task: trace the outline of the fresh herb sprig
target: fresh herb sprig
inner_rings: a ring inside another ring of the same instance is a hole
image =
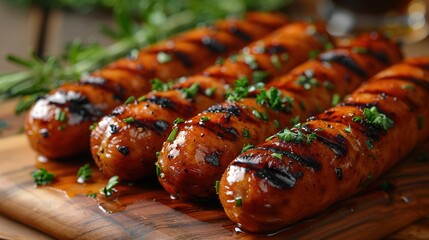
[[[79,168],[78,172],[77,173],[77,182],[82,184],[83,183],[87,182],[92,176],[92,170],[90,166],[90,164],[86,163],[86,164]]]
[[[268,140],[273,138],[277,136],[279,140],[286,142],[299,143],[305,142],[307,144],[311,144],[313,140],[317,139],[316,133],[306,133],[305,126],[304,124],[296,124],[295,126],[290,129],[286,128],[275,135],[271,136],[273,137],[268,138]]]
[[[267,91],[263,89],[256,97],[256,102],[261,105],[265,104],[270,108],[274,110],[287,112],[291,111],[293,104],[293,100],[291,97],[287,96],[283,96],[280,90],[276,88],[272,87]]]
[[[228,94],[227,101],[234,102],[238,101],[243,98],[247,97],[247,96],[249,92],[249,82],[247,78],[246,77],[242,77],[235,81],[235,85],[233,90]]]
[[[114,176],[110,178],[107,183],[106,186],[100,189],[100,193],[105,195],[106,197],[110,197],[113,193],[115,190],[114,191],[114,186],[116,186],[119,182],[119,178],[118,176]]]
[[[40,168],[32,173],[32,175],[33,179],[37,186],[46,185],[52,183],[53,180],[55,176],[54,174],[49,172],[44,168]]]

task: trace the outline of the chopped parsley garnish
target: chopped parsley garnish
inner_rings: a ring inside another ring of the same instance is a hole
[[[136,120],[132,117],[127,117],[129,118],[125,118],[123,121],[123,122],[128,123],[134,123],[135,121]]]
[[[413,85],[409,84],[405,84],[400,87],[404,90],[410,90],[415,91],[415,87]]]
[[[242,57],[243,57],[243,61],[249,66],[249,68],[253,70],[258,68],[258,63],[256,61],[254,56],[247,54],[243,54]]]
[[[220,194],[219,193],[219,183],[220,183],[218,179],[215,183],[215,186],[214,184],[216,195]]]
[[[92,123],[94,124],[90,125],[89,130],[92,131],[97,127],[97,123]]]
[[[312,88],[313,87],[319,87],[320,85],[316,78],[314,76],[314,71],[312,70],[307,70],[297,78],[296,83],[304,87],[304,89],[308,90]]]
[[[206,116],[202,116],[204,117],[201,117],[200,121],[203,122],[210,121],[210,118]]]
[[[320,51],[318,50],[313,50],[309,52],[308,58],[311,59],[316,59],[320,53]]]
[[[261,105],[265,104],[270,108],[274,110],[281,111],[289,112],[292,108],[293,100],[292,98],[288,96],[282,97],[282,94],[280,90],[276,88],[272,87],[267,91],[264,89],[256,96],[256,100],[259,105]]]
[[[134,96],[130,96],[124,103],[126,105],[127,105],[135,101],[135,97]]]
[[[282,160],[282,154],[278,153],[272,153],[271,156],[279,159]]]
[[[162,173],[162,171],[157,161],[155,164],[156,176],[160,177]]]
[[[108,181],[105,187],[100,189],[100,193],[105,195],[106,197],[110,197],[113,193],[115,191],[113,187],[119,183],[119,177],[117,176],[112,176]]]
[[[173,124],[179,124],[184,122],[185,120],[181,118],[176,118],[173,122]]]
[[[334,106],[335,106],[340,102],[341,98],[339,94],[335,93],[332,98],[331,105]]]
[[[77,173],[77,182],[80,183],[84,183],[92,177],[92,170],[89,163],[88,165],[88,163],[79,168],[79,169]]]
[[[172,130],[167,139],[167,141],[172,142],[173,142],[177,135],[178,131],[178,127],[176,126],[174,126]],[[176,118],[176,119],[173,123],[173,124],[177,124],[185,122],[184,121],[184,120],[180,118]]]
[[[276,118],[273,122],[276,129],[279,129],[280,127],[280,126],[279,122]]]
[[[235,62],[237,61],[238,56],[235,54],[234,54],[230,56],[229,59],[230,61]]]
[[[394,126],[394,121],[386,116],[385,114],[379,112],[377,107],[376,106],[372,106],[374,107],[364,109],[364,113],[366,121],[370,124],[383,129],[386,130]]]
[[[159,158],[160,154],[160,152],[158,150],[155,154],[156,158]]]
[[[423,128],[424,124],[424,117],[421,115],[420,114],[417,118],[417,125],[419,130]]]
[[[316,134],[314,133],[308,134],[304,133],[304,129],[305,125],[298,124],[294,126],[294,127],[290,129],[286,128],[278,133],[277,132],[277,136],[281,141],[288,142],[299,143],[306,142],[307,144],[311,144],[311,142],[317,138]]]
[[[177,126],[173,127],[173,128],[170,134],[167,139],[169,142],[173,142],[176,137],[176,136],[178,132],[178,127]]]
[[[40,168],[32,173],[32,175],[33,179],[37,186],[44,185],[52,183],[53,180],[55,176],[54,174],[50,173],[44,168]]]
[[[281,63],[278,55],[271,55],[270,60],[273,65],[277,70],[281,69],[282,65]]]
[[[181,89],[182,93],[184,97],[184,98],[189,99],[193,99],[196,95],[198,92],[198,88],[199,90],[200,83],[193,83],[189,88],[185,88]]]
[[[56,110],[55,119],[56,120],[61,122],[65,122],[66,118],[66,116],[65,112],[59,109],[58,110],[57,112]]]
[[[224,62],[224,58],[220,57],[219,56],[216,60],[215,65],[222,65]]]
[[[280,55],[280,59],[283,61],[285,61],[289,59],[289,55],[287,53],[283,53]]]
[[[252,78],[255,83],[263,82],[268,78],[270,74],[268,72],[264,71],[254,71],[252,75]]]
[[[351,131],[351,127],[349,124],[348,127],[347,126],[344,130],[349,133],[353,132]]]
[[[250,134],[248,130],[245,128],[244,129],[243,127],[242,132],[243,137],[249,139],[250,138]]]
[[[352,121],[357,122],[361,121],[362,119],[362,117],[360,116],[356,116],[352,118]]]
[[[300,116],[296,115],[298,116],[296,116],[290,120],[291,125],[294,126],[299,123],[300,123]]]
[[[85,195],[90,198],[95,199],[97,195],[97,193],[90,193]]]
[[[172,55],[164,52],[159,52],[157,55],[157,59],[159,63],[163,64],[164,63],[170,62],[172,59]]]
[[[205,95],[209,97],[211,97],[214,93],[216,91],[216,87],[210,87],[212,88],[207,88],[205,91]]]
[[[152,85],[151,91],[152,90],[153,91],[164,92],[169,90],[173,84],[173,81],[170,81],[165,83],[160,80],[161,79],[156,78],[151,80],[150,81]]]
[[[241,153],[243,153],[255,147],[253,146],[255,145],[250,144],[246,144],[242,149]]]
[[[252,111],[252,114],[258,119],[263,119],[264,118],[261,113],[262,112],[260,112],[255,109]]]
[[[373,149],[374,145],[374,142],[372,140],[368,139],[367,138],[366,143],[368,150],[369,150]]]
[[[139,102],[146,100],[146,96],[144,95],[140,97],[137,99]]]
[[[234,88],[228,95],[227,101],[234,102],[246,97],[247,97],[249,90],[249,82],[247,78],[245,77],[243,77],[235,81],[235,86]]]
[[[236,197],[235,200],[235,204],[237,207],[241,207],[242,205],[242,198],[240,197]]]

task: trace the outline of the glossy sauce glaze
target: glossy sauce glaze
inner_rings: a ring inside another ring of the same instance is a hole
[[[140,96],[152,90],[150,80],[156,78],[165,81],[188,75],[197,73],[215,62],[218,57],[225,56],[240,49],[252,40],[257,40],[285,24],[287,20],[281,15],[270,13],[255,13],[248,13],[244,20],[225,20],[219,21],[212,26],[199,28],[183,33],[168,40],[140,50],[137,55],[120,59],[89,75],[81,78],[79,82],[72,84],[66,84],[54,90],[37,101],[27,116],[25,131],[34,150],[43,155],[50,158],[62,158],[88,151],[90,130],[90,126],[130,96]]]
[[[247,46],[237,55],[232,56],[221,63],[208,68],[201,74],[191,76],[173,85],[171,89],[152,91],[141,98],[119,106],[110,115],[103,118],[91,134],[91,148],[92,156],[103,173],[107,176],[118,175],[121,179],[133,180],[146,178],[154,175],[154,165],[156,161],[156,154],[161,148],[163,143],[170,135],[176,118],[186,119],[202,111],[215,103],[224,101],[227,90],[234,85],[236,80],[245,77],[254,83],[263,81],[267,83],[276,77],[286,73],[294,67],[308,59],[311,52],[322,50],[326,45],[330,44],[330,38],[327,34],[324,25],[320,23],[296,22],[287,25],[268,36]]]

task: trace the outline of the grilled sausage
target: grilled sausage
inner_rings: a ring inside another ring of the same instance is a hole
[[[172,129],[172,123],[177,118],[188,118],[202,111],[215,103],[224,101],[224,96],[228,85],[232,86],[237,78],[246,77],[254,81],[260,81],[262,77],[266,81],[285,73],[306,60],[312,51],[323,49],[324,45],[330,41],[323,24],[316,23],[298,22],[286,26],[271,35],[244,48],[238,56],[234,56],[226,60],[221,64],[210,67],[200,75],[196,75],[174,85],[172,89],[164,92],[160,91],[148,93],[142,100],[118,107],[113,114],[104,118],[92,133],[91,142],[91,151],[94,159],[103,173],[108,176],[118,175],[122,180],[133,180],[145,177],[155,172],[156,152],[160,150],[163,142],[167,139]]]
[[[354,40],[347,46],[325,52],[316,60],[307,62],[294,69],[291,73],[269,84],[264,92],[267,96],[263,98],[263,93],[251,98],[245,98],[238,101],[229,101],[213,106],[182,124],[178,125],[179,130],[176,140],[172,142],[165,142],[157,163],[164,175],[159,180],[166,190],[175,196],[187,199],[216,197],[215,185],[231,161],[240,154],[242,148],[247,144],[256,144],[285,127],[295,122],[315,114],[322,109],[326,109],[331,106],[332,99],[343,97],[358,87],[362,81],[375,74],[383,68],[400,60],[401,56],[399,49],[393,42],[382,36],[374,33],[363,35]]]
[[[97,121],[130,96],[141,96],[151,90],[149,79],[158,78],[164,81],[182,76],[196,73],[213,64],[218,56],[225,56],[245,46],[249,41],[261,38],[287,22],[283,16],[266,13],[249,13],[245,20],[221,20],[212,27],[198,28],[175,37],[169,40],[141,50],[135,58],[123,58],[92,74],[82,78],[77,84],[66,84],[53,91],[38,101],[29,112],[26,122],[25,131],[33,148],[39,153],[49,158],[59,158],[84,152],[89,149],[90,125]]]
[[[400,160],[421,142],[429,137],[429,81],[429,57],[406,60],[379,73],[368,83],[361,86],[341,104],[320,114],[301,125],[297,125],[293,129],[281,131],[269,140],[239,155],[229,166],[222,177],[219,190],[220,199],[228,217],[248,231],[259,232],[277,230],[304,218],[315,214],[336,202],[365,189],[368,184],[374,180]]]

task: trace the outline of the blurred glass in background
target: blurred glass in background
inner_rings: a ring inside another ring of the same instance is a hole
[[[319,2],[318,9],[320,14],[327,20],[328,26],[328,31],[335,36],[345,36],[358,33],[358,32],[378,30],[383,32],[407,43],[416,42],[426,37],[429,31],[429,27],[427,19],[428,3],[424,0],[332,0],[324,0]]]

